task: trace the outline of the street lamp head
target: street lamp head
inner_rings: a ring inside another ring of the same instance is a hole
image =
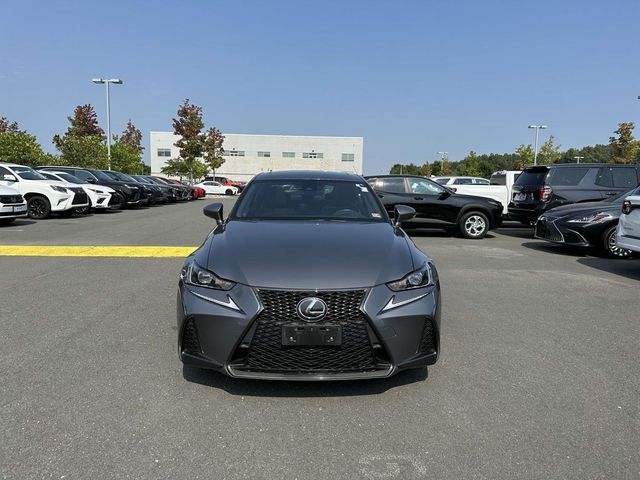
[[[541,129],[545,129],[548,127],[545,125],[540,125],[539,128]]]
[[[103,79],[99,78],[93,78],[92,81],[93,83],[100,84],[106,82]]]
[[[108,80],[110,83],[117,84],[123,84],[123,81],[120,79],[110,79]]]

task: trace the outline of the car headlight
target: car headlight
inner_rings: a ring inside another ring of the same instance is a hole
[[[408,274],[400,280],[390,282],[386,284],[392,291],[400,291],[424,287],[433,284],[433,277],[430,264],[426,262],[422,267]]]
[[[51,185],[51,188],[55,191],[63,193],[67,193],[67,189],[66,188],[54,185]]]
[[[614,219],[613,216],[607,213],[600,212],[598,213],[585,215],[568,220],[567,223],[599,223]]]
[[[201,267],[193,261],[186,263],[181,272],[181,279],[187,284],[209,288],[223,290],[229,290],[235,286],[235,283],[221,278],[216,275],[212,272]]]

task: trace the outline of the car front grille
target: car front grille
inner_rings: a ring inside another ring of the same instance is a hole
[[[390,364],[384,361],[386,356],[360,307],[365,295],[365,290],[338,291],[287,291],[261,289],[257,292],[264,309],[258,316],[249,332],[235,353],[232,362],[232,368],[243,371],[306,374],[320,373],[365,372],[388,369]],[[313,324],[320,326],[341,326],[342,342],[340,346],[282,346],[282,326],[295,325],[308,325],[297,316],[296,308],[299,301],[310,296],[321,298],[327,304],[327,314],[322,320]]]
[[[75,193],[72,202],[73,205],[83,204],[87,204],[89,202],[88,197],[85,191],[81,188],[76,187],[74,188],[68,188]]]
[[[548,240],[555,242],[563,242],[564,238],[562,234],[556,226],[554,222],[545,216],[541,216],[536,223],[535,232],[535,237]]]
[[[194,355],[199,355],[201,352],[201,348],[196,327],[193,318],[188,318],[185,323],[183,332],[182,345],[182,351]]]
[[[131,194],[130,200],[131,202],[135,202],[140,200],[140,190],[136,188],[137,189],[132,189]]]
[[[22,204],[24,201],[22,196],[20,195],[0,195],[0,203],[7,204]]]

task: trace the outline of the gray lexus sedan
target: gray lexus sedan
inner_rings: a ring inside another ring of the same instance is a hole
[[[420,251],[400,227],[401,222],[411,219],[415,212],[411,207],[397,205],[391,220],[374,192],[362,177],[345,173],[302,171],[260,173],[248,184],[225,221],[221,203],[208,204],[203,212],[218,223],[201,247],[188,257],[180,275],[177,308],[179,358],[186,365],[213,369],[233,377],[278,380],[343,380],[387,377],[407,368],[423,368],[436,362],[440,347],[440,284],[433,260]]]

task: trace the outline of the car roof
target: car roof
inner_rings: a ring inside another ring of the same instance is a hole
[[[531,165],[524,168],[524,170],[536,169],[551,168],[568,168],[591,167],[636,167],[640,166],[640,164],[625,164],[603,163],[590,163],[561,163],[546,165]]]
[[[268,179],[277,180],[296,180],[300,179],[319,180],[332,180],[355,181],[361,180],[361,176],[355,174],[343,172],[315,171],[317,170],[292,170],[288,171],[282,171],[266,172],[260,173],[254,177],[254,180],[264,180]]]

